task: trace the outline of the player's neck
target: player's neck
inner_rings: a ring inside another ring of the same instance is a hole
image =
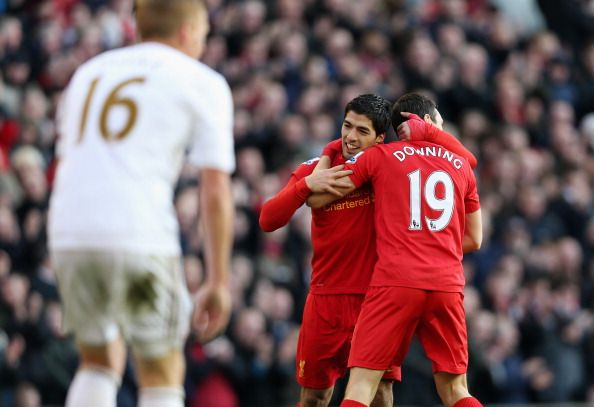
[[[181,50],[182,47],[178,40],[174,38],[156,37],[147,37],[149,38],[144,38],[139,42],[146,43],[157,43],[169,46],[176,49]]]

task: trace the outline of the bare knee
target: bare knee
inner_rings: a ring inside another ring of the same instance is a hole
[[[382,380],[379,385],[375,396],[370,406],[371,407],[389,407],[393,406],[393,381]]]
[[[459,375],[442,372],[434,374],[437,391],[444,406],[451,407],[460,399],[470,396],[467,385],[465,374],[459,374]]]
[[[80,356],[80,368],[99,368],[112,372],[118,377],[122,377],[126,361],[126,344],[122,338],[117,339],[104,345],[93,345],[81,343],[78,343],[78,345]]]
[[[302,388],[301,391],[301,396],[300,403],[301,407],[324,407],[328,406],[332,396],[333,392],[333,388],[322,389]]]
[[[140,387],[181,387],[183,383],[183,379],[185,372],[185,363],[184,356],[181,351],[175,350],[165,355],[154,358],[147,358],[136,354],[135,358],[138,380]]]

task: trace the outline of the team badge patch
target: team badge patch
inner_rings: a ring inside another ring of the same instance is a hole
[[[318,162],[320,159],[319,157],[315,157],[315,158],[310,159],[302,163],[303,164],[307,165],[311,165]]]
[[[346,163],[351,164],[352,164],[356,163],[357,159],[365,152],[363,151],[361,151],[354,156],[347,160]]]

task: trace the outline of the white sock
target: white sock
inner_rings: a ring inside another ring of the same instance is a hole
[[[108,370],[94,369],[81,369],[76,373],[75,377],[69,388],[65,407],[78,407],[82,406],[89,407],[116,407],[116,397],[119,384],[119,380],[116,375]]]
[[[137,407],[184,407],[184,393],[181,388],[171,387],[148,387],[140,389],[139,403]]]

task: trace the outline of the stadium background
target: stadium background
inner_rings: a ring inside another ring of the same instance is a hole
[[[302,208],[287,227],[270,234],[260,232],[257,221],[260,205],[285,183],[293,167],[318,154],[325,143],[339,134],[343,106],[355,95],[373,92],[394,100],[405,91],[422,91],[437,100],[448,129],[479,157],[478,173],[486,234],[482,250],[464,260],[468,283],[465,297],[470,335],[470,390],[486,404],[594,403],[594,0],[258,0],[242,1],[208,0],[212,30],[203,61],[226,76],[234,92],[237,163],[234,186],[236,208],[233,277],[234,316],[226,334],[204,347],[188,341],[187,404],[205,407],[293,406],[299,394],[293,376],[296,341],[310,267],[309,210]],[[60,311],[53,273],[47,258],[45,223],[54,168],[55,104],[75,67],[101,51],[131,43],[135,39],[130,0],[0,0],[0,406],[61,405],[77,363],[73,341],[60,332]],[[201,280],[200,237],[196,230],[196,180],[184,172],[175,197],[189,287],[194,290]],[[405,383],[396,387],[396,405],[436,405],[429,364],[415,343],[404,367]],[[129,367],[119,396],[119,406],[134,406],[134,374]]]

